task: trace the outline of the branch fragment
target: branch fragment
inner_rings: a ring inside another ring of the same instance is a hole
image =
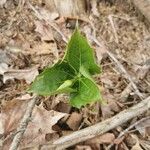
[[[16,135],[15,135],[9,150],[17,150],[17,148],[18,148],[24,133],[30,120],[32,113],[33,110],[36,103],[37,98],[36,96],[32,98],[28,104],[26,111],[22,119],[18,128],[17,129]]]

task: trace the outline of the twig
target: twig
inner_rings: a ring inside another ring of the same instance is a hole
[[[13,140],[9,150],[17,150],[17,149],[19,145],[23,135],[26,129],[31,117],[33,109],[36,103],[36,98],[37,100],[36,95],[28,104],[26,111],[22,119],[18,128],[17,127],[17,132]]]
[[[126,102],[129,96],[133,89],[131,83],[129,83],[126,88],[125,88],[121,94],[120,99],[121,102]]]
[[[114,24],[112,15],[109,15],[108,18],[112,27],[116,41],[117,44],[119,42],[117,32]]]
[[[117,138],[115,139],[118,139],[125,135],[125,134],[129,132],[129,130],[130,130],[136,126],[137,125],[146,120],[150,119],[149,115],[148,117],[143,118],[139,120],[133,124],[131,125],[119,134]],[[109,149],[115,144],[113,143],[111,144],[107,147]]]
[[[53,150],[53,149],[57,150],[61,150],[67,148],[76,144],[87,140],[99,135],[103,134],[108,131],[115,128],[116,127],[139,115],[143,113],[149,109],[150,107],[150,95],[149,97],[132,107],[128,109],[121,112],[115,116],[102,122],[98,123],[94,125],[81,130],[75,132],[69,135],[63,137],[51,143],[49,143],[45,145],[41,145],[41,150],[46,150],[48,149]]]

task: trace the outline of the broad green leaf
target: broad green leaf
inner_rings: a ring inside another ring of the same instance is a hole
[[[93,80],[88,70],[83,66],[82,67],[81,65],[80,70],[81,75],[82,75],[87,78],[91,80]]]
[[[101,97],[100,92],[98,87],[94,82],[87,78],[84,77],[82,78],[75,83],[74,87],[78,88],[77,89],[77,92],[72,93],[71,96],[70,102],[72,106],[79,108],[82,106],[86,106],[85,105],[90,103],[93,102],[100,100],[101,100]]]
[[[35,93],[39,95],[50,95],[64,92],[68,92],[75,91],[70,87],[71,85],[72,84],[68,84],[67,85],[66,80],[70,80],[73,79],[74,75],[74,71],[73,70],[67,63],[63,62],[62,63],[58,63],[53,66],[53,67],[45,69],[35,80],[32,84],[29,90],[29,92]]]
[[[91,74],[100,73],[100,68],[96,63],[94,58],[94,54],[93,50],[88,43],[86,39],[82,36],[78,30],[79,29],[76,29],[71,38],[68,44],[67,50],[64,59],[65,60],[75,69],[77,73],[79,73],[81,66],[85,68]]]

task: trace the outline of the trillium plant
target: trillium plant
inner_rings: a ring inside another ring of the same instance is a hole
[[[76,28],[67,46],[65,55],[63,59],[58,61],[58,62],[51,67],[45,69],[35,80],[32,84],[29,90],[29,92],[38,94],[39,95],[48,96],[61,93],[68,93],[70,96],[70,103],[73,107],[80,108],[85,105],[94,102],[99,101],[101,100],[101,96],[99,88],[92,77],[92,75],[99,74],[101,71],[100,67],[96,64],[93,50],[88,43],[88,41],[81,35],[79,30],[77,29]]]

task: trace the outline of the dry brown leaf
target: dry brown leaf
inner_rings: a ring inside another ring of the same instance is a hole
[[[59,102],[55,107],[54,109],[59,112],[68,113],[69,114],[71,110],[71,105],[67,104],[69,103]]]
[[[95,143],[100,144],[108,144],[112,143],[115,139],[115,137],[113,133],[105,133],[105,134],[98,136],[87,141],[86,143],[91,144],[97,144]]]
[[[131,135],[133,139],[134,138],[136,140],[136,144],[130,149],[133,150],[143,150],[140,145],[138,137],[135,135],[133,134]]]
[[[28,101],[10,100],[12,101],[9,101],[4,104],[3,103],[2,109],[0,115],[0,124],[1,128],[0,130],[0,134],[8,134],[17,128],[18,122],[22,117],[25,111],[27,104]]]
[[[3,80],[4,84],[7,80],[17,79],[20,80],[24,79],[29,85],[33,80],[34,82],[34,80],[39,73],[37,68],[34,67],[34,68],[23,70],[13,70],[13,69],[8,71],[4,73]]]
[[[3,75],[6,71],[7,73],[8,67],[9,66],[5,63],[0,63],[0,75]]]
[[[0,63],[4,63],[9,64],[11,63],[11,60],[9,56],[5,50],[4,52],[1,48],[0,50]]]
[[[44,41],[54,41],[53,35],[51,30],[49,26],[45,25],[43,22],[39,21],[35,21],[35,25],[36,27],[35,31],[39,33],[40,35],[41,40]]]
[[[101,109],[102,113],[104,119],[111,117],[113,114],[114,116],[114,112],[119,112],[121,110],[120,107],[115,100],[113,100],[109,99],[108,101],[107,99],[108,104],[101,105]]]
[[[53,52],[54,56],[56,56],[57,58],[58,52],[56,43],[53,42],[49,43],[43,42],[39,44],[37,44],[34,46],[33,47],[32,52],[36,54],[37,55],[43,55],[52,54]]]
[[[75,148],[75,150],[92,150],[92,148],[90,146],[86,145],[77,145]]]
[[[149,118],[141,122],[135,126],[135,127],[143,137],[150,136],[150,116]]]
[[[36,145],[40,143],[44,143],[45,141],[45,135],[49,133],[53,133],[56,132],[52,130],[52,126],[56,124],[58,120],[59,120],[65,116],[67,114],[58,112],[52,110],[50,111],[45,110],[44,108],[40,106],[41,107],[35,107],[34,112],[33,110],[32,120],[29,124],[27,129],[24,135],[23,142],[22,140],[21,146],[24,147],[28,145],[28,146],[30,145],[31,146]]]
[[[39,55],[43,55],[53,53],[56,58],[58,58],[58,53],[57,46],[54,39],[53,34],[50,27],[48,26],[44,23],[40,21],[35,21],[36,29],[34,30],[40,34],[40,37],[42,42],[43,43],[37,44],[34,46],[33,47],[32,51],[36,53],[35,54]],[[49,43],[46,43],[47,42]]]
[[[0,3],[0,7],[4,7],[3,6],[6,2],[8,0],[1,0]]]
[[[39,105],[41,106],[35,106],[35,108],[34,108],[31,120],[29,123],[24,135],[21,143],[21,147],[30,146],[34,146],[37,144],[44,143],[45,141],[45,135],[48,133],[52,133],[56,132],[52,130],[52,126],[56,124],[58,120],[65,116],[66,114],[67,113],[62,113],[51,110],[52,111],[48,111],[43,108],[43,106]],[[16,131],[16,127],[17,128],[20,121],[25,112],[27,105],[28,101],[27,100],[25,101],[13,100],[11,101],[6,103],[5,106],[2,107],[2,110],[0,116],[0,134],[9,135],[11,131]],[[10,138],[4,142],[4,148],[7,150],[11,142]]]
[[[95,47],[96,53],[96,55],[98,63],[101,63],[102,59],[105,58],[106,58],[107,54],[106,52],[107,50],[105,46],[101,46],[103,47]]]
[[[59,13],[55,11],[56,12],[51,12],[48,10],[43,8],[39,8],[39,12],[43,19],[49,22],[51,22],[55,20],[55,19],[59,17]],[[52,6],[51,3],[50,5]],[[51,2],[52,2],[52,1],[51,0]]]
[[[82,119],[82,114],[75,112],[73,112],[70,116],[66,123],[67,123],[68,126],[73,130],[77,130],[78,129]]]

